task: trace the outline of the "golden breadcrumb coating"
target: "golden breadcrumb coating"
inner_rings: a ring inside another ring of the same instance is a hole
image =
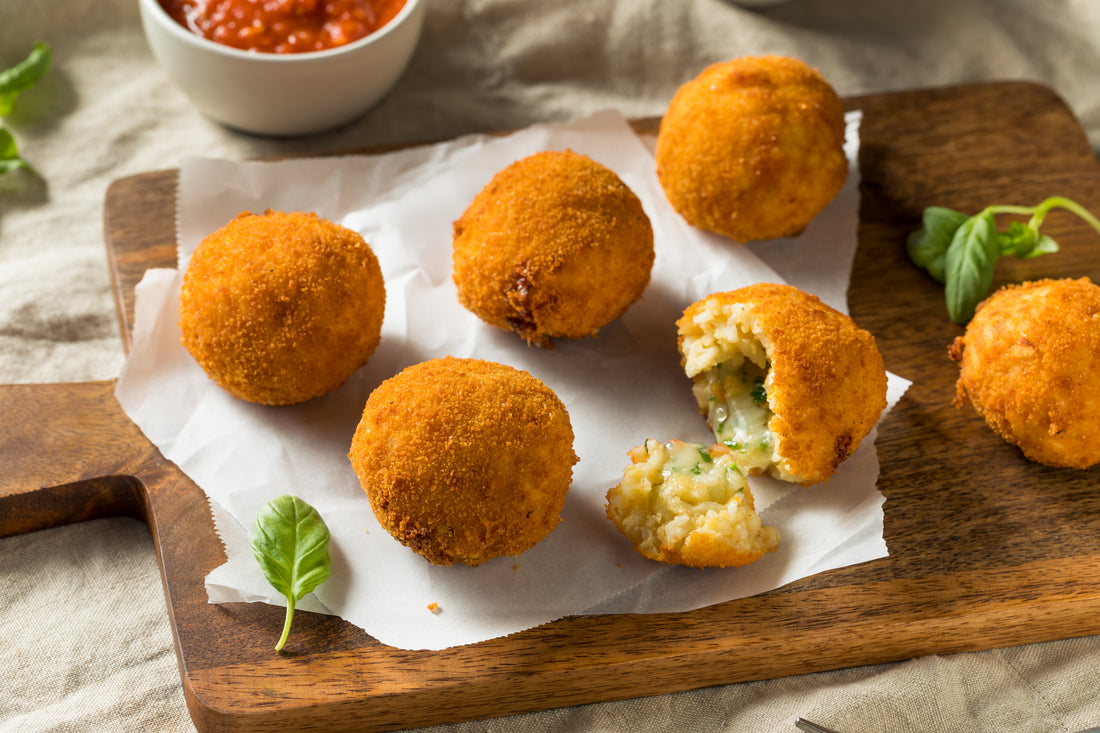
[[[378,260],[370,247],[358,233],[308,213],[268,212],[261,214],[244,213],[204,239],[196,249],[184,275],[180,298],[182,343],[208,375],[231,395],[252,402],[276,405],[303,402],[339,387],[352,373],[365,364],[379,342],[385,307],[385,288]]]
[[[732,452],[720,444],[712,446],[675,440],[664,443],[649,438],[644,445],[633,448],[630,453],[633,463],[625,469],[621,483],[608,491],[606,507],[608,517],[641,555],[660,562],[697,567],[730,567],[747,565],[777,548],[780,538],[780,530],[762,524],[745,477]]]
[[[449,565],[458,562],[476,566],[494,557],[517,555],[539,543],[558,523],[577,458],[573,450],[574,433],[565,407],[549,387],[525,371],[489,361],[441,357],[410,366],[375,389],[367,401],[351,445],[349,458],[379,522],[392,536],[434,564]]]
[[[949,348],[949,356],[961,366],[955,403],[958,407],[969,401],[997,434],[1018,447],[1029,460],[1052,466],[1086,469],[1100,462],[1100,288],[1087,278],[1075,279],[1047,279],[1007,286],[993,293],[979,305],[963,336],[958,337]]]
[[[550,347],[554,338],[579,338],[596,334],[599,329],[619,317],[641,296],[649,281],[655,254],[651,224],[637,197],[611,170],[585,156],[571,151],[548,151],[516,161],[495,175],[453,225],[453,277],[461,304],[490,325],[519,333],[527,342]]]
[[[712,294],[689,306],[677,323],[682,360],[700,410],[717,440],[735,452],[739,464],[752,474],[764,473],[805,486],[826,481],[855,450],[877,421],[886,404],[887,374],[873,337],[845,315],[793,286],[762,283],[732,291]]]
[[[819,72],[796,59],[773,55],[739,58],[711,65],[676,91],[660,124],[655,153],[658,178],[672,207],[691,225],[743,242],[797,235],[836,196],[848,176],[848,164],[843,148],[845,127],[843,107],[836,93]]]

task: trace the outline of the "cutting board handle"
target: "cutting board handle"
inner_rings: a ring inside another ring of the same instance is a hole
[[[115,397],[113,380],[83,383],[0,385],[0,538],[95,518],[131,515],[152,524],[150,486],[190,483],[178,468],[164,458],[123,411]]]

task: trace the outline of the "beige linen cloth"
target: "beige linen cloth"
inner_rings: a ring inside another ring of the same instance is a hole
[[[183,154],[240,159],[424,140],[575,118],[610,106],[629,116],[659,115],[677,86],[709,63],[737,55],[772,52],[797,56],[820,68],[843,95],[1000,78],[1033,79],[1055,88],[1077,113],[1095,149],[1100,147],[1100,4],[1095,0],[798,0],[751,12],[720,0],[430,0],[423,39],[407,73],[384,102],[353,125],[323,136],[284,142],[229,132],[201,116],[154,64],[141,32],[135,0],[3,0],[0,4],[0,67],[22,59],[36,39],[48,40],[55,50],[55,67],[4,122],[41,176],[0,175],[0,383],[100,380],[116,377],[123,360],[102,237],[102,209],[106,187],[118,176],[177,166]],[[131,519],[102,520],[0,540],[0,731],[194,731],[185,709],[154,549],[145,526]],[[887,731],[1072,731],[1100,724],[1100,636],[971,654],[944,656],[449,726],[446,731],[792,731],[799,715],[848,733]]]

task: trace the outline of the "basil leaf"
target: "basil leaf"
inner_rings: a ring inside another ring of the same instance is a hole
[[[269,583],[288,599],[287,611],[282,635],[275,648],[280,652],[288,636],[296,602],[324,582],[331,575],[331,560],[328,550],[330,532],[317,511],[302,499],[289,495],[283,495],[264,506],[255,521],[252,548],[255,557]]]
[[[956,230],[945,256],[945,296],[949,315],[955,323],[964,324],[970,320],[977,306],[984,298],[992,284],[996,262],[1000,255],[1000,246],[993,212],[988,209],[968,219]]]
[[[922,214],[922,228],[912,233],[907,240],[907,251],[912,262],[926,270],[939,283],[944,284],[945,255],[956,231],[969,218],[966,214],[944,207],[927,207]]]
[[[51,63],[52,55],[49,45],[44,42],[37,42],[26,59],[10,68],[0,71],[0,116],[10,115],[15,100],[17,96],[31,87],[46,73]]]
[[[1018,221],[1012,221],[1006,231],[999,233],[998,237],[999,249],[1002,255],[1014,254],[1019,257],[1027,257],[1034,249],[1038,240],[1038,230]]]
[[[1031,250],[1026,252],[1016,251],[1016,256],[1021,259],[1037,257],[1044,254],[1054,253],[1059,250],[1059,245],[1050,235],[1040,234],[1037,240]]]
[[[29,164],[19,156],[16,143],[12,135],[6,129],[0,128],[0,174],[6,173],[21,168],[30,169]]]
[[[997,258],[1012,254],[1021,260],[1059,251],[1059,246],[1054,239],[1040,232],[1040,228],[1047,214],[1055,208],[1062,208],[1076,214],[1100,234],[1100,220],[1078,203],[1063,196],[1051,196],[1036,206],[998,205],[988,206],[973,218],[942,207],[929,207],[924,212],[921,229],[912,233],[906,241],[910,259],[944,284],[948,312],[954,322],[961,324],[968,322],[991,287]],[[1014,219],[1004,232],[997,230],[995,216],[1002,215],[1031,216],[1026,223]]]

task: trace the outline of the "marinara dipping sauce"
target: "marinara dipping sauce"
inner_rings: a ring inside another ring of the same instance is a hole
[[[247,51],[283,54],[317,51],[339,47],[357,40],[379,29],[397,15],[407,0],[157,0],[171,17],[193,33],[224,45]]]

